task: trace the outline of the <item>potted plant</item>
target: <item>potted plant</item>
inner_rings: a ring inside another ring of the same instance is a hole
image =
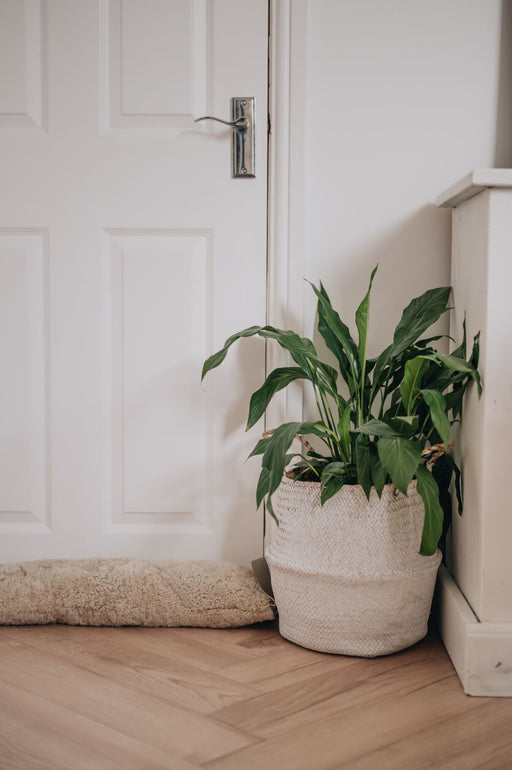
[[[292,357],[294,365],[274,369],[250,399],[247,429],[260,420],[273,396],[295,380],[306,380],[313,391],[318,414],[315,420],[284,423],[259,439],[251,455],[261,455],[262,465],[256,496],[258,508],[263,501],[278,525],[266,552],[283,636],[299,644],[319,651],[368,656],[387,654],[415,643],[426,634],[436,574],[442,556],[437,546],[449,526],[452,506],[449,488],[453,478],[461,514],[460,472],[450,452],[450,428],[461,416],[463,394],[472,380],[481,393],[478,369],[478,334],[467,361],[465,326],[462,344],[447,355],[433,347],[444,335],[421,337],[449,308],[450,287],[430,289],[407,305],[391,341],[377,358],[367,358],[370,293],[377,268],[373,269],[366,294],[356,311],[357,343],[333,307],[323,285],[316,287],[318,332],[333,355],[336,367],[321,359],[313,342],[291,331],[257,325],[236,333],[204,363],[202,376],[222,363],[231,345],[241,338],[255,336],[276,341]],[[296,438],[300,441],[299,449],[290,449]]]

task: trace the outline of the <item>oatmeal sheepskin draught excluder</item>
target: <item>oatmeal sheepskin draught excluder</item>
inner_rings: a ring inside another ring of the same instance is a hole
[[[235,564],[200,561],[191,562],[151,561],[128,559],[89,559],[81,560],[36,561],[17,564],[0,565],[0,625],[15,625],[59,623],[73,625],[104,626],[122,626],[126,625],[172,627],[184,626],[222,628],[242,626],[273,619],[274,615],[270,599],[259,586],[251,571]]]

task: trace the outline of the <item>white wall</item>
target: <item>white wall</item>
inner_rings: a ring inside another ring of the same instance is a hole
[[[305,111],[306,161],[305,208],[306,250],[304,275],[312,281],[323,280],[342,317],[353,317],[353,313],[366,288],[370,270],[378,261],[380,265],[374,292],[370,355],[385,347],[407,301],[428,288],[450,283],[451,211],[437,209],[432,203],[441,191],[475,167],[512,166],[512,89],[511,2],[488,0],[309,0],[307,9]],[[306,335],[313,333],[314,299],[306,287]]]

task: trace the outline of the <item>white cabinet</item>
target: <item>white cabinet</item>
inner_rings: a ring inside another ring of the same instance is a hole
[[[512,488],[511,484],[512,384],[512,169],[476,170],[438,197],[438,206],[453,207],[452,265],[452,284],[454,292],[454,309],[452,313],[452,335],[459,336],[466,316],[469,349],[474,334],[480,331],[480,367],[485,389],[479,400],[474,387],[466,400],[461,428],[456,440],[456,449],[463,472],[464,511],[461,518],[454,513],[451,539],[448,551],[448,571],[443,571],[440,578],[441,619],[440,624],[442,636],[467,692],[476,695],[512,695]]]

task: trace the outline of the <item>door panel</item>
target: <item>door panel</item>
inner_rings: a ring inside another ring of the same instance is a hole
[[[3,414],[0,424],[3,459],[0,501],[0,560],[126,555],[167,558],[228,558],[245,563],[261,551],[262,517],[253,510],[257,463],[243,464],[257,436],[243,433],[249,394],[264,376],[264,349],[256,340],[230,355],[224,366],[200,387],[201,362],[237,328],[264,322],[266,287],[266,169],[267,3],[263,0],[26,0],[23,19],[11,0],[0,0],[0,27],[12,29],[10,47],[1,54],[16,72],[0,75],[0,160],[2,169],[0,234],[2,393]],[[192,121],[205,113],[229,119],[231,96],[256,96],[256,179],[231,179],[231,129]]]

